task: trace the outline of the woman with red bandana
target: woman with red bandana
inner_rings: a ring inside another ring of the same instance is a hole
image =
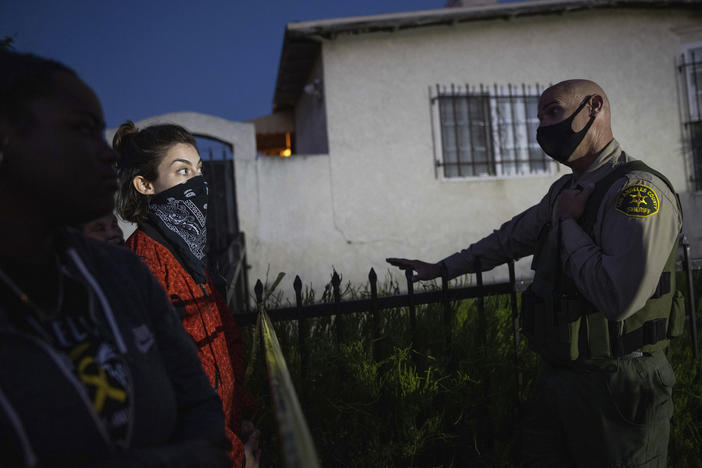
[[[120,155],[120,190],[118,194],[118,208],[123,219],[137,223],[138,229],[127,239],[127,245],[140,256],[164,288],[181,317],[184,327],[196,342],[202,364],[212,386],[220,396],[225,414],[227,434],[232,444],[232,467],[258,466],[258,434],[247,420],[242,426],[242,418],[250,418],[254,405],[253,400],[243,386],[244,372],[243,351],[239,329],[218,292],[213,286],[206,270],[206,223],[208,198],[207,184],[202,174],[202,164],[193,136],[185,129],[176,125],[155,125],[139,130],[129,121],[121,125],[114,138],[113,146]]]

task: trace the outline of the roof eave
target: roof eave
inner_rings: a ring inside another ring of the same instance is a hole
[[[672,7],[702,9],[702,3],[698,0],[535,0],[521,2],[505,3],[466,7],[457,7],[411,12],[355,17],[340,18],[303,22],[288,23],[287,30],[290,38],[304,37],[322,39],[330,39],[342,33],[365,33],[395,30],[490,19],[507,19],[521,16],[551,14],[585,10],[625,7],[630,8],[665,8]]]
[[[355,17],[351,17],[289,23],[286,28],[277,79],[273,105],[274,111],[290,108],[294,106],[301,93],[310,69],[320,52],[322,40],[334,38],[341,34],[361,34],[379,32],[390,32],[421,27],[447,25],[491,19],[507,19],[535,15],[559,14],[577,11],[626,7],[627,8],[678,8],[702,10],[702,3],[698,0],[537,0],[523,2],[495,4],[469,7],[457,7],[411,12]],[[301,60],[294,66],[287,57],[291,50],[301,46],[306,48],[311,55]],[[292,80],[285,77],[288,72],[296,73]],[[318,47],[311,47],[316,43]]]

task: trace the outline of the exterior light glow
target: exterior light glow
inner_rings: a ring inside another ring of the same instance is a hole
[[[292,153],[291,148],[291,139],[290,132],[286,132],[285,135],[285,149],[278,154],[282,157],[290,157]]]

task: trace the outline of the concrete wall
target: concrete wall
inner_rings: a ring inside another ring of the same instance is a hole
[[[235,156],[241,227],[247,237],[248,260],[251,266],[249,278],[252,288],[257,278],[265,281],[268,269],[271,282],[280,271],[288,275],[282,287],[292,294],[292,281],[298,273],[305,284],[323,285],[330,279],[332,264],[340,268],[344,265],[352,263],[355,252],[345,249],[346,245],[334,226],[333,201],[330,197],[331,182],[329,177],[330,159],[327,155],[303,156],[298,155],[288,158],[260,157],[243,159]]]

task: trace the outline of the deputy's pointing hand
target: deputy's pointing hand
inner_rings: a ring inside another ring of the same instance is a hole
[[[394,266],[396,266],[402,270],[410,269],[416,272],[412,278],[413,282],[424,280],[430,280],[441,276],[441,270],[438,263],[430,263],[418,260],[412,260],[400,258],[386,258],[387,262]]]

